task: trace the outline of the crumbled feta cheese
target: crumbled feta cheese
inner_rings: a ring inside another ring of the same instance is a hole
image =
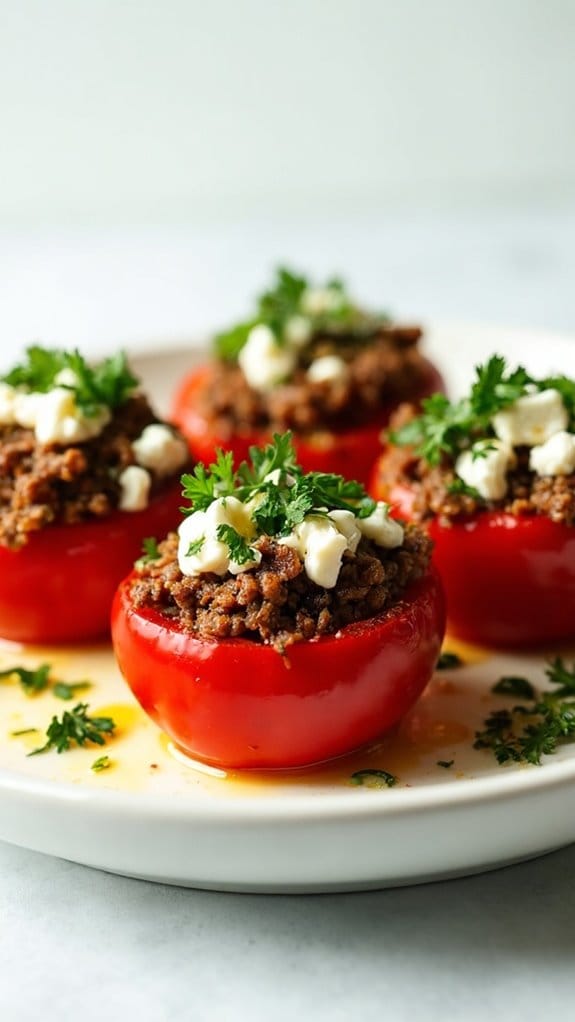
[[[194,512],[183,520],[179,528],[178,563],[183,575],[192,576],[210,572],[223,576],[228,571],[234,575],[251,569],[261,562],[261,553],[253,548],[253,559],[240,565],[231,559],[228,544],[217,539],[217,530],[220,525],[230,525],[247,541],[253,538],[255,529],[247,506],[233,496],[215,499],[206,510]],[[197,553],[188,553],[190,545],[199,540],[204,540]]]
[[[250,331],[247,340],[238,357],[238,361],[249,385],[258,390],[267,390],[288,377],[295,367],[297,358],[295,351],[286,345],[281,346],[271,328],[264,324],[258,324]]]
[[[312,316],[321,316],[337,310],[342,306],[342,292],[337,288],[329,287],[327,288],[309,288],[304,291],[301,300],[301,307],[303,312]]]
[[[136,465],[130,465],[123,470],[119,476],[120,493],[119,508],[124,511],[131,512],[139,511],[147,507],[151,483],[151,477],[145,469]]]
[[[163,424],[156,423],[146,427],[132,445],[137,462],[144,467],[151,470],[161,477],[173,474],[184,464],[188,457],[187,445],[181,437],[175,434],[171,428]]]
[[[493,440],[491,449],[486,448],[485,444],[481,444],[483,455],[477,456],[476,444],[472,449],[460,454],[455,464],[455,472],[467,485],[475,489],[486,500],[501,500],[507,492],[507,472],[514,465],[516,460],[512,447],[500,440]]]
[[[561,430],[553,435],[543,444],[534,446],[530,451],[529,467],[540,476],[569,475],[575,471],[575,435],[564,430]]]
[[[553,389],[549,389],[529,394],[520,398],[509,407],[497,413],[493,418],[491,423],[498,438],[510,446],[526,445],[531,446],[545,443],[553,434],[567,429],[568,423],[568,414],[559,392]]]
[[[335,586],[340,570],[343,554],[348,547],[348,540],[339,530],[334,522],[327,517],[309,515],[299,524],[289,536],[281,538],[278,542],[298,551],[304,562],[304,569],[311,580],[323,588],[329,589]]]
[[[0,423],[8,425],[16,422],[15,413],[15,403],[17,392],[13,387],[6,383],[0,382]]]
[[[57,387],[45,393],[18,394],[15,404],[15,419],[22,425],[34,429],[37,441],[41,444],[65,444],[80,443],[98,436],[111,418],[110,410],[103,406],[92,416],[88,416],[77,406],[73,391]]]
[[[289,318],[286,323],[284,329],[284,337],[288,344],[295,348],[303,348],[310,341],[313,331],[312,325],[308,317],[297,315]]]
[[[403,545],[404,535],[404,530],[400,523],[389,517],[389,505],[382,501],[378,501],[375,509],[370,515],[363,519],[357,518],[357,525],[363,535],[379,546],[390,549]]]
[[[329,518],[333,521],[340,532],[346,538],[348,549],[354,554],[360,541],[362,535],[358,525],[358,519],[352,512],[342,509],[335,509],[328,513]]]
[[[345,380],[348,374],[348,367],[345,361],[337,355],[326,355],[313,360],[307,371],[307,379],[314,383],[333,382],[337,382]]]

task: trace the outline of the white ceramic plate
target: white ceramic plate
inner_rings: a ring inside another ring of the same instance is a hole
[[[222,775],[199,768],[177,754],[136,705],[119,675],[108,647],[33,649],[6,644],[0,648],[0,670],[16,664],[52,663],[55,675],[67,681],[89,678],[93,687],[83,695],[94,712],[110,710],[118,724],[118,734],[106,749],[113,765],[99,774],[90,767],[103,750],[94,747],[27,758],[52,716],[67,707],[49,692],[28,699],[14,680],[3,680],[0,689],[0,838],[98,868],[157,881],[216,889],[284,892],[359,889],[426,881],[484,870],[542,853],[575,840],[575,747],[566,746],[539,767],[499,767],[489,753],[472,749],[473,734],[492,708],[509,704],[489,691],[501,674],[522,674],[541,684],[548,650],[535,654],[497,654],[447,641],[446,646],[462,653],[464,667],[437,674],[422,700],[396,734],[377,747],[322,769],[290,775]],[[427,346],[431,356],[443,367],[453,391],[465,385],[473,365],[496,349],[538,373],[556,369],[573,373],[574,342],[561,337],[466,327],[453,327],[431,330]],[[143,355],[135,365],[161,404],[191,359],[180,351]],[[395,788],[374,789],[350,784],[351,773],[363,768],[383,768],[399,777]],[[12,732],[35,727],[39,733],[16,736]]]

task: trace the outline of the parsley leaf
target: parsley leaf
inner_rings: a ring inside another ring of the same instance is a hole
[[[197,539],[193,541],[189,544],[186,556],[194,556],[199,554],[205,542],[205,536],[202,536]]]
[[[217,450],[216,461],[207,468],[200,462],[195,467],[193,473],[184,473],[181,478],[182,488],[182,495],[192,503],[192,508],[181,508],[182,513],[188,514],[196,510],[204,510],[218,497],[232,496],[236,483],[233,465],[233,453]]]
[[[5,677],[16,676],[27,695],[34,695],[44,690],[48,687],[51,668],[51,664],[43,664],[34,670],[19,666],[9,668],[0,672],[0,679]]]
[[[444,760],[438,760],[436,763],[437,766],[447,769],[451,768],[454,764],[455,761],[456,760],[452,759],[448,761]]]
[[[76,683],[56,682],[52,690],[55,697],[65,701],[71,700],[79,692],[84,691],[92,687],[90,681],[81,681]]]
[[[91,765],[91,770],[98,773],[110,768],[112,765],[112,761],[108,755],[104,755],[96,759]]]
[[[44,745],[32,751],[28,756],[35,756],[54,748],[59,754],[69,749],[74,745],[83,746],[87,743],[101,745],[105,744],[106,737],[114,733],[116,725],[113,719],[107,716],[97,717],[90,717],[87,712],[90,707],[85,703],[79,703],[70,711],[64,711],[61,718],[54,715],[46,732],[47,740]]]
[[[217,529],[216,534],[218,540],[224,543],[228,546],[231,560],[240,565],[247,563],[254,560],[254,554],[244,537],[240,535],[235,528],[228,524],[220,524]]]
[[[475,734],[474,748],[491,750],[500,765],[510,762],[526,762],[540,766],[543,755],[553,755],[562,742],[575,739],[575,663],[571,668],[567,667],[561,657],[556,657],[545,670],[548,680],[557,687],[537,695],[535,690],[525,678],[504,678],[494,687],[494,691],[514,695],[521,689],[531,701],[511,708],[493,711],[484,722],[483,729]],[[527,696],[528,689],[532,695]]]
[[[352,774],[350,778],[350,783],[357,786],[362,786],[376,788],[392,787],[396,785],[398,778],[387,771],[380,769],[363,769]]]
[[[526,699],[535,699],[535,690],[532,684],[526,679],[522,677],[510,676],[503,676],[492,688],[492,693]]]
[[[443,651],[440,655],[436,665],[436,670],[443,670],[452,669],[463,666],[463,659],[456,653],[447,651]]]
[[[77,404],[87,416],[94,415],[103,405],[112,409],[122,405],[138,382],[128,367],[125,352],[117,353],[92,367],[76,349],[70,352],[58,349],[48,349],[35,345],[27,348],[25,361],[0,378],[4,382],[11,386],[42,393],[49,391],[55,386],[61,386],[72,391]],[[74,382],[57,382],[57,375],[67,369],[72,371]]]
[[[134,565],[137,570],[140,570],[147,565],[159,559],[161,555],[159,549],[158,543],[156,537],[145,537],[142,542],[142,553],[136,561]]]

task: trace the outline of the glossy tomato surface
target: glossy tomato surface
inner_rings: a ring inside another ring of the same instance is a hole
[[[323,431],[303,436],[294,435],[294,444],[298,460],[305,472],[318,471],[340,474],[367,483],[374,463],[380,450],[380,434],[398,403],[386,405],[369,424],[360,427],[334,432]],[[272,436],[269,431],[238,433],[231,437],[218,435],[197,406],[198,395],[210,380],[211,367],[207,364],[196,369],[183,379],[175,395],[172,407],[172,418],[187,438],[193,458],[207,464],[213,462],[217,448],[233,451],[236,464],[247,459],[250,445],[268,443]],[[436,391],[443,391],[444,385],[441,375],[431,363],[425,361],[425,381],[411,399],[415,402]]]
[[[97,520],[78,524],[49,526],[31,535],[29,541],[17,551],[0,546],[0,637],[24,643],[40,643],[74,642],[105,636],[109,631],[110,606],[118,584],[140,554],[143,538],[150,536],[163,537],[178,518],[178,509],[181,503],[181,488],[178,482],[153,499],[147,508],[137,512],[116,512]]]
[[[204,641],[191,636],[154,610],[135,610],[130,601],[130,577],[119,587],[112,613],[112,638],[120,669],[144,709],[171,738],[192,757],[216,766],[242,768],[280,768],[299,767],[339,756],[379,737],[399,720],[416,701],[432,675],[442,641],[445,619],[443,593],[435,571],[413,585],[402,602],[388,614],[343,628],[338,635],[294,644],[283,658],[274,648],[243,639]]]
[[[467,520],[444,526],[434,519],[425,527],[435,544],[433,558],[442,578],[447,599],[448,629],[453,635],[472,641],[499,646],[524,646],[565,639],[575,635],[575,529],[541,516],[516,516],[504,512],[484,510]],[[413,495],[407,486],[396,486],[387,496],[401,518],[410,519]],[[372,491],[381,498],[382,494],[374,482]]]

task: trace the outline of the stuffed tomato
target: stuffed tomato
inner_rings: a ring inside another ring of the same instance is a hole
[[[501,357],[495,356],[479,368],[469,395],[454,405],[440,395],[425,402],[423,414],[402,422],[401,416],[373,473],[371,489],[374,496],[391,501],[399,516],[423,525],[434,543],[434,559],[443,579],[447,598],[449,631],[464,639],[502,646],[524,646],[569,638],[575,634],[575,438],[573,417],[575,383],[559,375],[536,380],[523,369],[509,370]]]
[[[24,363],[11,370],[0,383],[0,449],[2,489],[0,495],[0,637],[26,643],[77,641],[100,637],[109,632],[109,612],[115,589],[141,550],[143,538],[165,532],[180,504],[179,476],[190,458],[185,441],[176,429],[158,421],[122,356],[113,357],[90,367],[79,353],[31,347]]]
[[[112,637],[120,669],[144,709],[180,748],[196,759],[224,768],[292,769],[340,756],[382,735],[412,707],[432,675],[442,641],[445,618],[443,595],[437,575],[429,566],[431,544],[422,530],[389,519],[387,506],[370,500],[359,484],[321,473],[305,474],[295,462],[289,438],[277,436],[267,449],[251,451],[255,462],[233,473],[230,456],[220,455],[209,474],[200,466],[184,480],[184,495],[192,501],[191,514],[159,546],[157,558],[140,565],[118,588],[112,612]]]
[[[237,463],[246,458],[252,445],[268,443],[274,433],[290,429],[299,462],[304,470],[349,474],[366,483],[378,453],[380,433],[400,401],[417,401],[443,387],[439,372],[419,351],[420,328],[395,325],[386,316],[367,313],[352,302],[341,281],[331,281],[324,287],[311,287],[305,278],[280,269],[274,287],[259,298],[254,317],[215,337],[213,359],[184,377],[174,397],[172,416],[188,439],[195,460],[211,463],[218,448],[232,450]]]

